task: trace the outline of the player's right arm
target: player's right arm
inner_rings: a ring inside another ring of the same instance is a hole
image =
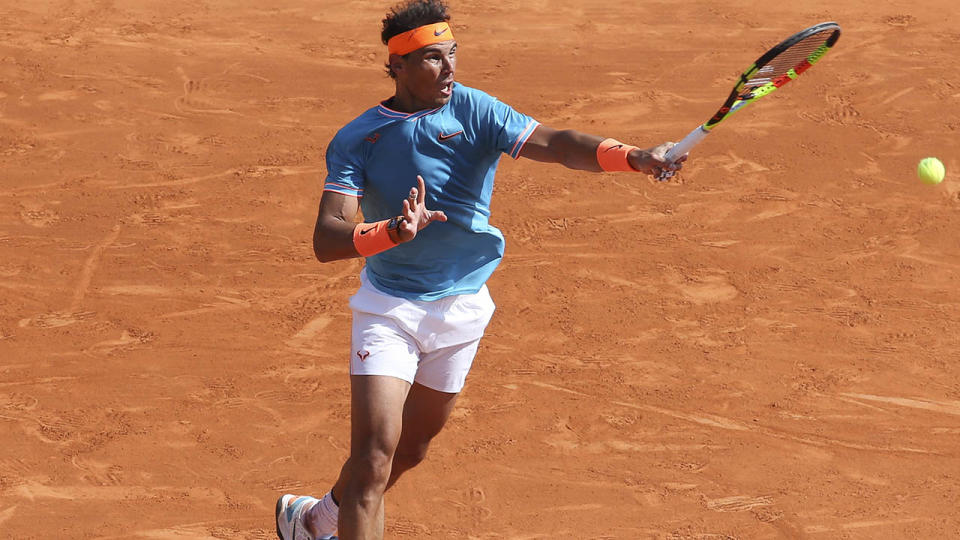
[[[377,234],[373,229],[377,224],[356,224],[354,220],[359,210],[359,198],[331,191],[325,191],[322,195],[313,237],[314,253],[319,261],[328,262],[362,256],[357,247],[357,230],[365,232],[369,226],[371,234]],[[423,178],[417,175],[417,186],[410,189],[408,198],[403,201],[400,212],[395,220],[395,228],[386,229],[390,241],[395,245],[413,240],[418,231],[435,221],[447,221],[446,215],[441,211],[427,209],[425,203],[425,184]]]
[[[540,124],[535,130],[521,149],[519,156],[541,162],[558,163],[572,169],[596,172],[606,170],[598,160],[603,144],[610,139],[569,129],[559,130]],[[664,156],[674,143],[665,143],[655,147],[644,149],[626,145],[614,141],[613,148],[625,147],[622,161],[627,171],[629,167],[636,171],[658,176],[664,169],[672,170],[681,168],[684,157],[673,163],[667,161]]]

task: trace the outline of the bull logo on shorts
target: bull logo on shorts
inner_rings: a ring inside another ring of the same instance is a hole
[[[356,353],[360,361],[362,362],[368,357],[370,353],[365,350],[361,350]]]

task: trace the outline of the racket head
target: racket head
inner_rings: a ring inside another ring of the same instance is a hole
[[[702,126],[704,130],[709,130],[729,115],[748,104],[769,94],[798,77],[818,61],[835,45],[841,34],[840,26],[835,22],[823,22],[803,30],[787,38],[766,52],[741,74],[737,83],[724,103],[714,116]]]

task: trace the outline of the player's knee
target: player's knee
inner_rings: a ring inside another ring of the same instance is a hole
[[[351,479],[357,483],[361,491],[370,493],[383,492],[389,478],[392,465],[393,456],[381,451],[372,451],[360,456],[351,456]]]
[[[428,444],[423,444],[402,448],[398,448],[394,460],[394,467],[398,468],[402,470],[407,470],[417,466],[425,459],[427,454]]]

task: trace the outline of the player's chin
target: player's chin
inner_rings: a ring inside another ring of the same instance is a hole
[[[450,101],[450,96],[435,96],[433,100],[433,107],[438,108],[443,106]]]

